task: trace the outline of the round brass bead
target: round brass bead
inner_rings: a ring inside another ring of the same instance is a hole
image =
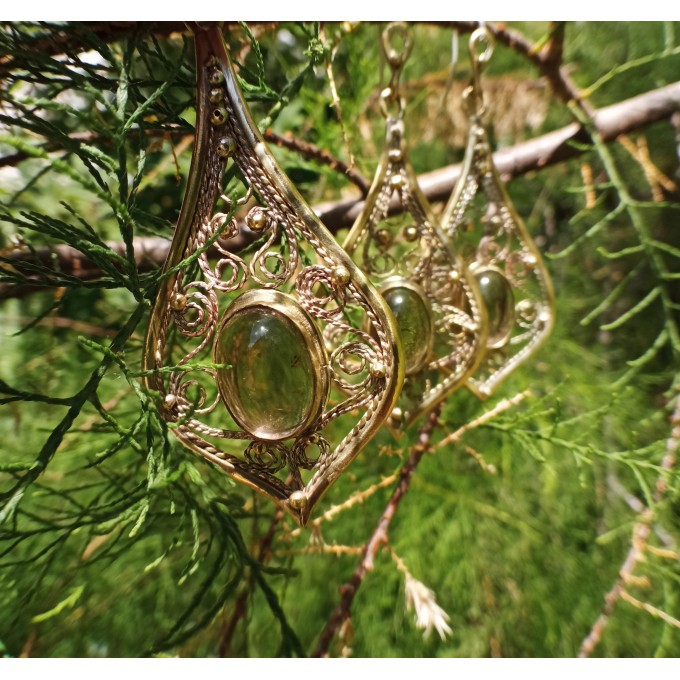
[[[332,278],[332,282],[337,285],[347,285],[351,279],[351,275],[348,269],[344,265],[339,265],[333,269],[331,276]]]
[[[371,376],[374,378],[385,378],[387,371],[386,367],[384,363],[379,361],[376,361],[371,365],[370,370]]]
[[[403,155],[402,150],[398,148],[394,148],[389,150],[388,155],[389,160],[396,162],[402,160]]]
[[[221,85],[224,81],[224,76],[221,70],[216,69],[210,72],[209,79],[209,83],[214,86],[215,85]]]
[[[405,182],[405,178],[400,174],[399,174],[392,176],[390,182],[392,186],[396,188],[400,188],[404,186]]]
[[[306,507],[308,501],[303,491],[293,491],[289,497],[288,502],[291,507],[295,509],[300,510]]]
[[[176,396],[173,394],[167,394],[164,399],[164,407],[168,410],[172,409],[175,405],[177,400]]]
[[[417,240],[418,236],[418,229],[414,226],[409,226],[404,229],[404,236],[405,240],[409,242],[413,242]]]
[[[403,412],[401,408],[395,407],[392,411],[389,418],[390,422],[393,426],[398,426],[402,422],[403,418]]]
[[[268,225],[268,220],[265,211],[261,208],[255,208],[246,216],[246,225],[253,231],[259,232],[266,229]]]
[[[459,280],[460,279],[460,275],[457,269],[451,269],[448,274],[449,280],[453,282],[455,282]]]
[[[234,152],[235,148],[235,143],[233,139],[228,137],[225,137],[220,140],[216,148],[216,152],[219,157],[225,158],[229,157]]]
[[[212,88],[209,93],[209,101],[213,104],[217,104],[221,102],[223,98],[224,94],[222,89],[218,88]]]
[[[185,295],[181,293],[175,293],[171,298],[170,305],[173,310],[177,312],[183,311],[187,305],[187,299]]]
[[[216,126],[220,126],[227,122],[228,115],[226,110],[222,107],[217,107],[212,111],[211,116],[211,123]]]
[[[392,243],[393,239],[391,232],[387,229],[379,229],[376,234],[376,238],[379,243],[384,246],[388,246]]]

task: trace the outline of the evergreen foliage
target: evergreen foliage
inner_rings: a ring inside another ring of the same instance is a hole
[[[160,277],[159,263],[140,256],[135,238],[171,239],[190,162],[194,112],[193,45],[181,26],[142,24],[101,30],[90,24],[0,23],[0,179],[0,652],[8,656],[309,655],[395,485],[380,480],[398,473],[417,440],[417,426],[397,441],[382,431],[327,494],[315,518],[375,484],[382,487],[310,530],[298,531],[269,504],[178,445],[161,415],[157,396],[141,387],[141,351],[149,312]],[[604,144],[583,108],[558,102],[529,60],[497,44],[486,81],[498,145],[505,146],[577,120],[590,134],[579,158],[511,181],[510,194],[547,260],[557,291],[557,328],[541,352],[512,375],[486,404],[462,388],[447,401],[432,444],[511,397],[530,389],[531,394],[453,443],[425,455],[390,527],[389,538],[353,602],[351,618],[329,652],[359,656],[575,656],[598,617],[632,545],[642,552],[593,654],[609,656],[680,656],[680,473],[667,462],[679,435],[670,428],[680,378],[678,188],[678,122],[660,121],[615,144]],[[262,129],[311,143],[372,177],[384,133],[377,96],[388,75],[380,60],[377,25],[236,25],[227,35],[245,94]],[[680,69],[680,24],[584,24],[566,26],[564,62],[592,107],[603,107],[675,81]],[[449,68],[451,28],[415,25],[414,55],[406,67],[409,142],[416,171],[425,172],[461,160],[461,113],[450,113],[469,74],[466,58]],[[309,203],[360,196],[342,173],[290,149],[274,150]],[[410,579],[430,587],[449,618],[450,635],[422,635],[404,601]],[[517,26],[539,49],[555,29],[544,23]],[[79,252],[86,269],[64,268],[64,245]],[[650,528],[647,547],[639,542],[640,525]]]

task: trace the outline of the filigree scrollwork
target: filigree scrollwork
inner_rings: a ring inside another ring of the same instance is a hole
[[[192,168],[164,279],[150,321],[145,354],[148,386],[162,395],[165,417],[175,423],[172,432],[186,446],[223,469],[227,474],[274,499],[304,525],[315,503],[390,415],[403,377],[394,322],[384,301],[307,206],[275,162],[250,117],[217,27],[204,29],[195,24],[197,65],[197,128]],[[239,235],[242,222],[258,241],[244,252],[233,254],[223,242]],[[342,384],[342,374],[358,376],[350,354],[365,374],[349,391],[330,398],[330,389]],[[239,195],[232,178],[227,192],[222,174],[234,164],[244,189]],[[336,426],[326,429],[330,422],[342,418]]]
[[[410,49],[410,39],[405,41],[402,51],[389,45],[394,34],[409,34],[404,24],[390,24],[383,35],[383,46],[393,74],[390,86],[382,92],[381,103],[386,122],[386,138],[384,150],[363,209],[343,245],[378,286],[396,316],[405,352],[408,389],[403,390],[397,417],[390,422],[396,429],[411,422],[464,382],[478,364],[484,346],[486,327],[484,311],[476,284],[449,249],[432,216],[429,205],[419,188],[415,174],[408,160],[404,131],[404,104],[398,92],[398,75]],[[357,371],[364,370],[368,359],[360,355],[361,362],[349,363],[346,353],[339,352],[338,356],[347,367]]]
[[[480,82],[482,70],[491,55],[491,37],[485,29],[480,29],[471,34],[470,51],[473,76],[470,87],[465,92],[470,118],[470,132],[461,177],[445,209],[442,219],[443,228],[454,248],[463,253],[466,265],[473,271],[482,289],[482,294],[489,313],[488,353],[474,377],[469,380],[469,385],[480,397],[488,396],[504,378],[522,362],[532,355],[549,334],[554,321],[554,296],[550,278],[539,252],[513,205],[495,168],[488,134],[483,123],[485,108]]]

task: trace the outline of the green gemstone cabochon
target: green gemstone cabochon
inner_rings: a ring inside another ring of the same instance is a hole
[[[481,295],[487,311],[489,334],[488,332],[487,348],[497,348],[503,346],[509,338],[515,323],[515,304],[513,290],[508,281],[502,273],[494,269],[485,269],[475,273]]]
[[[318,386],[314,371],[319,370],[301,329],[285,314],[277,310],[258,307],[239,309],[220,329],[215,352],[216,361],[230,366],[218,370],[218,383],[224,401],[235,420],[244,430],[261,439],[276,440],[293,435],[315,418],[315,390]]]
[[[433,332],[432,320],[426,303],[420,293],[409,287],[396,285],[384,291],[383,296],[394,314],[404,350],[405,360],[405,373],[408,375],[418,371],[427,360],[432,346]]]

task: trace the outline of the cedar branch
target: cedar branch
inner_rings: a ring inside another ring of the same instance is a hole
[[[568,126],[495,153],[494,158],[498,171],[505,181],[580,156],[591,138],[577,122]],[[596,111],[593,118],[594,124],[604,142],[612,142],[619,137],[662,120],[667,120],[680,111],[680,81]],[[8,256],[18,264],[23,260],[33,261],[36,257],[41,264],[58,267],[59,271],[87,280],[97,279],[103,274],[78,251],[63,244],[52,248],[39,248],[32,252],[17,250]],[[332,233],[351,226],[363,207],[363,200],[343,200],[314,205],[315,212]],[[461,164],[455,164],[419,176],[419,184],[429,201],[438,202],[447,200],[461,172]],[[162,265],[169,250],[170,242],[161,238],[136,238],[135,243],[135,255],[140,272],[152,270]],[[0,300],[23,295],[39,289],[30,286],[0,285]],[[243,225],[239,236],[223,245],[236,252],[252,241],[253,234]],[[124,255],[124,244],[111,243],[110,248]],[[390,204],[390,212],[397,213],[399,203]]]

